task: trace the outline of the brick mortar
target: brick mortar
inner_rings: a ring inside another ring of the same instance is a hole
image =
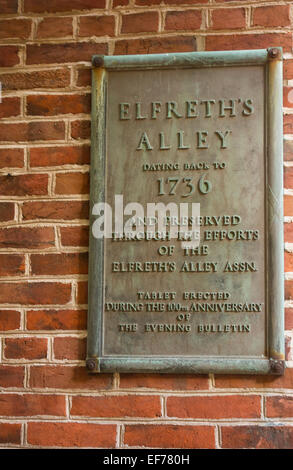
[[[201,426],[213,427],[217,426],[224,427],[233,425],[236,426],[246,426],[265,427],[271,425],[275,427],[281,427],[285,425],[288,427],[292,428],[293,421],[291,421],[275,418],[271,421],[240,419],[230,419],[224,420],[218,419],[210,420],[206,419],[196,420],[186,420],[172,418],[168,419],[137,417],[132,419],[128,418],[123,419],[119,418],[102,418],[98,419],[74,417],[74,422],[71,418],[51,416],[53,417],[37,415],[34,417],[30,417],[24,416],[13,419],[2,417],[0,417],[0,423],[58,423],[85,424],[87,423],[101,425],[113,424],[126,426],[145,425],[159,426],[166,425],[173,425],[185,427],[194,426],[196,427]]]
[[[157,32],[126,33],[120,34],[116,38],[105,36],[82,37],[79,41],[72,39],[56,38],[34,41],[28,41],[24,43],[12,42],[9,39],[0,41],[0,46],[13,46],[17,45],[22,46],[35,46],[45,44],[52,45],[73,44],[79,44],[83,43],[90,44],[98,44],[118,41],[127,39],[127,40],[176,37],[180,34],[182,34],[187,37],[190,36],[227,36],[236,34],[240,36],[250,34],[282,34],[286,35],[292,31],[292,26],[281,26],[277,27],[269,27],[265,28],[259,27],[255,27],[248,29],[231,29],[215,30],[209,29],[203,30],[199,29],[193,30],[177,30]],[[63,67],[72,66],[78,64],[84,64],[91,65],[91,61],[81,60],[79,61],[69,62],[64,62]],[[20,65],[21,64],[13,66],[13,71],[18,72],[21,68],[25,68],[25,71],[33,66],[37,68],[37,64],[28,64]],[[62,68],[59,62],[51,62],[47,64],[55,67],[56,68]],[[7,72],[7,67],[1,67],[0,72]],[[45,68],[46,64],[41,64]]]
[[[116,396],[141,396],[146,397],[150,396],[167,397],[202,397],[215,397],[215,399],[219,396],[245,396],[272,397],[293,397],[292,389],[280,389],[276,388],[272,389],[268,387],[264,389],[226,389],[215,389],[209,394],[206,390],[192,391],[186,390],[178,391],[154,390],[150,388],[142,388],[138,389],[132,388],[124,388],[120,390],[107,388],[96,391],[85,388],[70,390],[66,388],[50,387],[36,387],[30,388],[27,382],[26,386],[18,387],[0,387],[0,393],[16,395],[49,395],[56,394],[61,396],[98,398]],[[15,362],[11,363],[1,363],[0,366],[18,367],[24,365],[23,362]],[[42,363],[36,365],[38,367],[44,366],[56,367],[60,367],[59,363]],[[81,364],[67,364],[66,368],[73,368],[80,367],[85,368],[85,363]],[[25,367],[30,368],[36,366],[33,364],[25,363]],[[287,418],[292,420],[292,417]]]
[[[192,391],[188,390],[176,391],[177,390],[172,391],[143,389],[129,389],[113,390],[100,390],[96,391],[84,390],[68,390],[56,388],[48,389],[38,388],[34,388],[31,390],[16,388],[8,388],[0,387],[4,394],[11,395],[17,395],[21,396],[28,395],[32,396],[37,395],[46,395],[51,396],[56,394],[62,396],[88,398],[125,397],[131,396],[146,397],[159,397],[165,399],[175,397],[187,397],[191,398],[206,397],[214,397],[215,401],[219,397],[245,397],[254,396],[258,398],[271,397],[282,397],[293,396],[293,392],[292,390],[282,393],[274,390],[270,391],[266,389],[261,391],[257,389],[242,391],[216,389],[212,391],[204,390],[196,390]],[[165,412],[161,416],[171,418]],[[165,409],[165,403],[163,403],[162,409]],[[288,418],[293,419],[293,417]]]

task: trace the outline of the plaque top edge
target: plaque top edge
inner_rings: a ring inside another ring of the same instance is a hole
[[[115,55],[111,56],[99,55],[93,55],[92,60],[93,68],[117,69],[144,68],[163,68],[186,67],[196,68],[199,67],[220,67],[235,65],[261,65],[273,60],[282,60],[282,47],[271,47],[267,49],[246,50],[224,51],[215,51],[176,53],[150,54],[128,55]]]

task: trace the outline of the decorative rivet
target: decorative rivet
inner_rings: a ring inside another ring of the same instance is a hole
[[[280,54],[280,50],[277,48],[271,48],[268,50],[268,54],[270,58],[274,59],[278,58]]]
[[[270,360],[271,372],[272,374],[281,375],[285,374],[284,373],[284,361],[280,360],[276,360],[272,359]]]
[[[104,56],[101,56],[97,55],[93,57],[92,63],[94,67],[102,67],[104,64]]]
[[[88,359],[86,362],[86,366],[89,371],[93,371],[96,367],[96,361],[93,359]]]

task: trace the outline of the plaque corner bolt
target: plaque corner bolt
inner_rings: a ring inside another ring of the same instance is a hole
[[[104,56],[102,55],[94,55],[92,59],[92,65],[95,67],[102,67],[104,64]]]
[[[90,358],[86,360],[86,367],[88,371],[89,372],[93,372],[98,371],[98,360],[95,358]]]
[[[268,55],[269,59],[276,60],[280,60],[282,57],[282,52],[281,48],[273,47],[268,49]]]
[[[270,373],[274,375],[284,375],[285,367],[285,361],[283,360],[278,360],[270,358]]]

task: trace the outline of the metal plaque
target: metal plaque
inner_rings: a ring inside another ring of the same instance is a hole
[[[92,132],[88,348],[87,367],[90,372],[116,371],[125,372],[233,373],[282,374],[284,369],[283,302],[282,121],[282,51],[278,47],[265,50],[126,56],[93,56]]]

